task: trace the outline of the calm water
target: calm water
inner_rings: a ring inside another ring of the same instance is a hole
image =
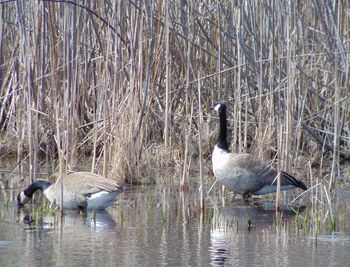
[[[342,215],[342,225],[336,233],[331,234],[326,231],[316,236],[297,228],[295,213],[288,208],[284,209],[283,216],[279,215],[277,219],[271,205],[261,200],[253,205],[242,201],[227,202],[224,206],[217,195],[212,193],[213,199],[206,199],[206,208],[204,214],[200,213],[197,208],[194,194],[186,193],[181,196],[178,192],[159,188],[137,188],[122,195],[117,205],[104,212],[96,214],[96,220],[92,219],[92,214],[84,216],[75,213],[48,215],[43,216],[34,204],[25,209],[18,210],[10,199],[14,199],[19,190],[2,190],[0,198],[0,266],[349,266],[350,258],[350,240],[348,202],[350,194],[345,191],[341,191],[339,205],[345,209]],[[309,213],[308,207],[301,214]],[[30,219],[35,221],[29,225]]]

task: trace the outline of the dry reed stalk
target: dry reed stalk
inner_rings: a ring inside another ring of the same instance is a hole
[[[110,144],[109,140],[110,126],[110,117],[107,100],[107,93],[106,91],[104,98],[103,119],[104,117],[103,137],[103,141],[104,147],[103,152],[103,176],[106,177],[108,176],[109,156]]]
[[[170,99],[170,94],[171,74],[171,70],[170,63],[171,65],[170,56],[170,45],[169,16],[169,11],[170,7],[169,5],[169,1],[165,1],[164,5],[165,13],[165,27],[164,31],[165,39],[165,54],[166,66],[165,94],[165,104],[164,135],[164,145],[165,149],[169,149],[169,132],[170,124],[169,126]]]
[[[63,189],[63,174],[66,173],[65,167],[66,163],[64,159],[64,155],[62,149],[61,139],[60,122],[60,118],[59,114],[60,106],[59,102],[57,102],[56,117],[56,130],[57,136],[55,136],[55,140],[58,148],[59,168],[59,173],[58,178],[60,181],[60,200],[61,214],[63,214],[63,196],[64,198]]]
[[[332,200],[329,195],[329,190],[328,192],[326,186],[323,186],[324,191],[326,198],[328,206],[328,210],[330,215],[331,221],[334,222],[334,216],[332,206]]]
[[[24,121],[24,115],[22,112],[18,112],[17,120],[18,126],[17,132],[19,143],[18,141],[17,150],[17,164],[19,167],[20,176],[22,181],[24,180],[24,169],[23,165],[25,157],[24,155],[25,151],[24,144],[25,146],[25,135],[26,129]],[[15,105],[16,106],[15,108],[17,114],[17,110],[19,110],[24,109],[25,105],[25,98],[20,96],[20,94],[24,94],[22,90],[15,94],[15,98],[19,99]]]
[[[203,171],[203,158],[202,137],[202,128],[203,122],[202,105],[201,98],[202,98],[201,94],[201,90],[200,77],[198,77],[198,127],[198,143],[199,151],[198,149],[199,157],[199,168],[200,188],[199,187],[200,195],[200,209],[202,214],[204,210],[204,192]]]
[[[98,136],[97,129],[98,126],[93,127],[95,128],[94,132],[93,133],[93,148],[92,152],[93,150],[92,159],[91,170],[89,171],[94,172],[96,167],[97,150],[97,141],[98,137],[96,136]],[[97,125],[97,120],[95,120],[95,121]]]
[[[221,12],[218,12],[217,21],[218,25],[216,30],[218,31],[217,41],[217,68],[216,68],[219,73],[217,76],[217,84],[216,82],[219,92],[219,98],[225,97],[223,98],[226,99],[227,99],[227,95],[222,93],[223,86],[222,79],[222,34],[222,27],[221,16]],[[221,3],[217,2],[217,9],[220,10],[220,4]]]
[[[274,48],[275,40],[275,0],[272,0],[271,6],[272,14],[271,19],[271,23],[269,26],[271,34],[271,39],[269,44],[270,48],[268,52],[268,57],[270,61],[270,67],[268,73],[268,84],[271,85],[267,89],[268,98],[267,103],[269,103],[268,112],[269,116],[268,125],[268,131],[267,147],[270,148],[273,143],[273,138],[275,137],[276,129],[275,125],[276,119],[275,109],[274,94],[275,86],[276,88],[274,74],[275,67],[275,63],[276,52]]]
[[[277,187],[276,194],[275,207],[276,211],[280,211],[281,194],[281,185],[280,172],[277,177]]]
[[[334,187],[335,177],[338,173],[339,176],[339,134],[340,136],[339,129],[340,124],[341,126],[340,117],[340,101],[341,95],[338,78],[339,74],[337,70],[338,68],[341,69],[341,63],[336,55],[333,62],[335,62],[334,67],[334,83],[335,87],[334,98],[334,119],[333,123],[334,127],[333,140],[333,157],[330,178],[329,183],[328,190],[330,190]],[[339,21],[334,22],[335,31],[337,38],[338,36],[339,28]],[[342,44],[338,38],[337,39],[336,51],[342,50]],[[339,15],[338,18],[339,20]]]
[[[258,95],[257,122],[257,126],[256,131],[258,131],[255,135],[257,136],[258,142],[255,143],[259,146],[258,154],[260,157],[264,157],[264,146],[262,142],[264,140],[263,137],[263,111],[265,107],[265,105],[263,105],[263,86],[264,88],[263,81],[264,72],[263,70],[264,66],[263,65],[263,36],[261,36],[260,41],[259,47],[260,47],[259,51],[256,51],[256,54],[260,56],[259,70],[258,91]],[[265,26],[263,22],[263,17],[261,14],[259,23],[260,27],[260,32],[264,31],[263,30],[264,25]],[[279,197],[276,197],[276,202],[278,198]],[[277,207],[277,201],[276,203],[276,209]],[[255,41],[258,42],[258,40]]]
[[[35,157],[34,156],[35,150],[33,142],[33,130],[32,107],[32,100],[31,75],[30,58],[30,53],[26,53],[29,49],[30,45],[29,44],[29,37],[26,30],[27,27],[26,22],[26,7],[24,1],[18,1],[16,6],[19,14],[24,14],[21,15],[19,20],[21,28],[21,35],[22,39],[21,44],[21,50],[23,51],[21,59],[24,65],[24,73],[23,77],[22,82],[24,89],[25,95],[24,97],[25,101],[25,105],[27,116],[28,133],[27,138],[28,138],[29,168],[29,179],[31,184],[34,181],[36,165],[34,161]]]
[[[158,162],[157,158],[167,154],[167,166],[180,166],[185,159],[186,173],[191,160],[197,160],[197,142],[187,142],[187,151],[183,143],[184,136],[189,136],[188,117],[198,96],[196,89],[197,77],[201,77],[201,100],[204,106],[221,98],[229,101],[230,125],[233,129],[232,150],[260,154],[263,158],[276,160],[279,167],[291,168],[306,159],[321,170],[331,164],[333,169],[329,184],[337,184],[339,161],[350,156],[349,123],[349,43],[347,12],[350,6],[346,0],[338,3],[315,1],[287,5],[279,1],[236,2],[224,3],[212,0],[162,3],[154,1],[147,2],[115,1],[112,5],[107,1],[94,2],[84,1],[77,3],[70,1],[21,1],[0,3],[0,137],[17,142],[18,162],[29,161],[35,173],[36,164],[42,155],[50,151],[50,135],[55,135],[57,101],[60,103],[59,119],[61,128],[62,150],[69,167],[73,169],[78,158],[94,153],[93,168],[108,173],[110,168],[122,179],[137,180],[136,176],[150,172],[152,162]],[[213,132],[202,140],[203,155],[211,153]],[[150,156],[149,147],[157,147],[157,151],[167,150]],[[198,134],[198,129],[192,128],[191,136]],[[192,114],[197,114],[199,107],[195,106]],[[182,154],[177,147],[183,147]],[[213,122],[208,122],[210,128]]]
[[[189,157],[189,147],[190,137],[192,134],[192,121],[194,110],[194,103],[192,103],[191,108],[190,115],[188,118],[188,125],[187,132],[185,138],[185,145],[184,156],[183,167],[182,178],[180,184],[180,191],[184,191],[188,189],[188,178],[189,172],[188,172],[191,165],[191,160]]]
[[[293,92],[292,87],[292,79],[294,75],[293,70],[293,62],[289,59],[292,58],[293,42],[293,37],[292,33],[293,25],[292,19],[293,19],[292,13],[286,17],[287,45],[286,49],[287,51],[287,64],[286,62],[287,68],[286,72],[287,80],[285,98],[286,98],[285,121],[285,135],[280,135],[285,137],[283,142],[284,144],[283,154],[281,154],[281,161],[280,166],[283,166],[283,169],[288,172],[290,164],[289,158],[291,151],[291,142],[293,131],[292,113],[293,113],[292,103],[293,99],[292,92]],[[290,5],[290,12],[292,12],[292,5]]]
[[[234,143],[238,142],[238,151],[236,152],[241,152],[243,151],[242,146],[241,131],[242,119],[242,115],[241,90],[242,84],[241,86],[242,74],[243,69],[239,68],[238,67],[237,87],[234,98],[235,102],[235,110],[234,114],[236,114],[234,117],[234,121],[236,124],[234,123],[234,136],[233,141]],[[241,42],[242,35],[241,31],[242,27],[242,22],[243,10],[242,7],[239,11],[237,21],[238,19],[239,26],[239,30],[237,30],[236,37],[238,41],[237,44],[237,52],[238,64],[240,67],[243,63],[242,51]],[[247,94],[244,99],[247,100],[248,96]]]

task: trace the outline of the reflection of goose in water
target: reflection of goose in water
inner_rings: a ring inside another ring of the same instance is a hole
[[[37,216],[38,212],[32,209],[31,215],[27,214],[27,217],[30,216],[35,220],[28,225],[20,221],[16,228],[21,234],[20,240],[25,240],[25,242],[19,242],[17,251],[22,251],[23,255],[19,259],[20,265],[53,266],[113,266],[120,261],[110,250],[119,248],[115,240],[118,240],[122,232],[116,222],[114,214],[107,211],[98,211],[94,220],[94,214],[90,213],[85,213],[79,214],[75,212],[69,212],[62,215],[58,212],[53,215]],[[19,209],[20,217],[23,213],[23,209]],[[19,231],[21,227],[25,231]]]
[[[40,221],[35,221],[32,215],[28,212],[27,208],[22,211],[24,212],[22,220],[23,223],[29,226],[29,229],[33,228],[37,228],[38,225],[45,229],[64,228],[79,228],[88,226],[97,230],[109,229],[116,228],[117,224],[110,214],[105,210],[98,211],[95,213],[91,212],[78,214],[77,212],[65,212],[62,216],[60,215],[44,216],[38,219]]]
[[[244,200],[238,200],[232,202],[225,206],[221,208],[219,216],[223,218],[223,220],[230,221],[239,227],[250,227],[261,226],[263,227],[272,224],[276,221],[276,215],[280,221],[280,219],[285,220],[296,215],[297,210],[301,211],[305,209],[305,206],[298,207],[294,207],[285,204],[281,204],[281,208],[280,213],[276,214],[275,203],[269,202],[255,202]]]
[[[211,232],[211,245],[209,248],[211,263],[211,265],[216,266],[224,266],[225,263],[228,258],[227,244],[225,238],[225,232],[223,228],[219,227],[218,228],[214,228]]]
[[[63,226],[67,226],[79,224],[79,223],[88,226],[98,229],[102,230],[103,229],[108,229],[113,228],[117,226],[116,222],[112,217],[106,210],[102,210],[95,213],[91,212],[87,213],[86,216],[76,216],[80,214],[76,214],[78,213],[65,214],[63,218]]]
[[[238,200],[232,202],[218,210],[218,215],[214,213],[213,222],[213,227],[211,233],[211,245],[209,249],[212,266],[225,266],[225,262],[233,260],[237,264],[235,257],[242,257],[247,255],[236,255],[237,251],[233,249],[239,242],[243,248],[238,251],[245,251],[244,246],[246,246],[247,254],[249,254],[249,245],[246,243],[249,238],[254,240],[255,237],[253,232],[249,232],[253,229],[259,228],[258,235],[261,236],[261,230],[268,229],[276,220],[276,212],[274,203],[266,202],[253,202],[245,200]],[[293,218],[298,207],[293,207],[286,205],[281,205],[281,212],[277,215],[279,220],[286,221]],[[300,212],[306,207],[299,207]],[[240,243],[240,239],[243,239],[244,243]]]

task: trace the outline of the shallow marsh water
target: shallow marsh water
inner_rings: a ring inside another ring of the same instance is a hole
[[[144,187],[134,189],[122,194],[116,205],[96,214],[96,219],[92,213],[85,216],[72,212],[68,212],[62,216],[57,212],[51,214],[40,211],[41,202],[34,203],[27,208],[18,210],[13,201],[19,190],[2,190],[0,197],[0,266],[348,266],[350,259],[350,214],[349,209],[350,193],[342,189],[334,200],[341,218],[335,232],[323,227],[316,236],[309,221],[303,228],[299,228],[312,209],[307,207],[297,215],[287,205],[280,214],[276,214],[271,203],[265,197],[252,203],[241,200],[222,202],[218,193],[213,193],[207,198],[205,212],[201,214],[196,203],[197,193],[181,193],[167,188]]]

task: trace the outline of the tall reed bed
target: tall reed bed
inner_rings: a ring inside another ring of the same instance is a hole
[[[277,163],[278,167],[286,170],[311,165],[322,176],[326,177],[330,187],[338,180],[340,160],[349,158],[349,75],[350,25],[348,1],[333,2],[316,0],[299,2],[289,1],[98,1],[81,0],[73,1],[56,0],[35,1],[20,0],[16,1],[0,1],[0,142],[3,157],[15,155],[19,163],[26,162],[30,163],[30,178],[35,178],[39,160],[51,161],[59,156],[61,169],[74,169],[84,156],[92,157],[91,171],[98,169],[105,175],[115,174],[119,179],[135,182],[158,182],[168,167],[176,172],[172,181],[186,187],[190,173],[204,155],[204,167],[209,165],[208,156],[215,141],[217,121],[208,111],[208,106],[218,99],[225,99],[228,103],[230,123],[232,130],[232,150],[250,152]],[[323,169],[330,166],[330,171],[325,174]]]

